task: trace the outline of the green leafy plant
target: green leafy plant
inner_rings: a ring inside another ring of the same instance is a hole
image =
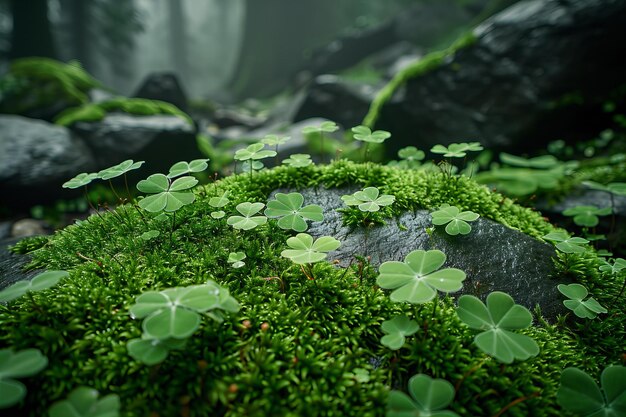
[[[278,225],[281,229],[292,230],[299,232],[307,231],[308,226],[305,220],[322,221],[324,218],[321,207],[317,205],[308,205],[303,207],[304,197],[299,193],[291,193],[287,194],[281,193],[277,193],[274,200],[270,200],[267,204],[267,208],[264,213],[268,218],[279,218]]]
[[[613,365],[605,368],[601,375],[601,389],[592,377],[580,369],[573,367],[566,368],[561,375],[561,383],[556,395],[557,403],[566,410],[582,417],[618,417],[626,415],[626,367]]]
[[[314,241],[312,236],[306,233],[299,233],[294,237],[287,238],[287,244],[290,249],[286,249],[281,252],[281,256],[289,259],[296,264],[304,266],[306,264],[308,267],[308,274],[303,266],[303,270],[309,279],[314,279],[311,264],[324,260],[327,256],[328,252],[335,250],[341,245],[340,241],[330,236],[322,236]]]
[[[310,154],[292,154],[288,159],[284,159],[282,162],[284,164],[295,168],[299,168],[308,166],[314,163],[312,162]]]
[[[104,180],[108,180],[124,175],[128,172],[140,168],[146,161],[141,161],[135,162],[132,160],[126,160],[111,167],[99,171],[97,175],[100,179]]]
[[[234,156],[234,159],[243,162],[248,161],[248,165],[250,172],[251,176],[254,169],[253,163],[262,159],[275,156],[278,154],[274,151],[268,150],[264,150],[265,145],[262,143],[257,143],[247,146],[246,148],[237,150]]]
[[[265,204],[259,202],[255,203],[245,202],[237,205],[236,209],[242,216],[235,215],[231,216],[227,219],[227,224],[236,229],[246,230],[250,230],[266,223],[268,218],[262,215],[256,216],[265,206]]]
[[[626,183],[622,182],[616,182],[605,185],[592,181],[584,181],[583,184],[594,190],[602,191],[617,195],[622,195],[622,196],[626,195]]]
[[[508,294],[496,291],[489,294],[486,301],[486,306],[479,298],[469,295],[464,295],[459,298],[457,312],[458,317],[471,328],[483,331],[475,336],[474,342],[479,349],[503,363],[509,364],[516,360],[525,360],[538,354],[539,348],[536,342],[531,338],[525,335],[512,332],[511,330],[523,329],[529,327],[532,322],[532,315],[525,307],[515,304],[514,300]]]
[[[425,153],[414,146],[409,146],[399,150],[397,154],[400,159],[401,160],[396,162],[392,165],[405,169],[414,169],[420,167],[422,161],[425,157]]]
[[[358,206],[359,210],[366,212],[377,212],[381,207],[391,205],[395,200],[395,196],[385,194],[379,195],[380,191],[375,187],[368,187],[351,195],[345,195],[341,197],[345,204],[349,206]]]
[[[166,359],[170,351],[183,348],[185,346],[187,339],[174,339],[172,338],[163,340],[150,338],[144,334],[139,340],[139,338],[130,340],[127,344],[127,348],[129,355],[138,361],[150,366],[160,363]]]
[[[400,316],[397,316],[389,320],[383,321],[381,328],[386,335],[381,338],[381,343],[385,346],[392,350],[398,350],[405,344],[406,336],[410,336],[414,334],[418,331],[419,327],[416,321],[410,319],[404,315]]]
[[[468,143],[452,143],[449,145],[447,147],[439,144],[431,148],[431,152],[438,154],[443,154],[444,157],[451,158],[462,158],[466,156],[468,152],[474,152],[483,150],[483,148],[479,142],[472,142]]]
[[[216,197],[211,197],[209,200],[209,205],[214,208],[221,208],[227,205],[231,201],[228,199],[229,193],[228,191],[224,191],[220,196]],[[215,210],[210,213],[211,217],[215,219],[219,219],[225,217],[225,212],[222,210]]]
[[[98,178],[98,173],[81,173],[76,176],[63,184],[62,185],[63,188],[74,189],[81,187],[84,187],[91,183],[94,179]]]
[[[15,352],[10,349],[0,349],[0,394],[0,409],[10,407],[21,401],[24,397],[27,391],[25,386],[20,382],[14,379],[31,376],[39,372],[48,365],[48,359],[37,349],[27,349]]]
[[[603,272],[608,272],[612,274],[619,274],[622,270],[626,269],[626,260],[622,258],[618,258],[613,261],[613,264],[609,263],[611,262],[604,261],[604,264],[599,267],[599,270]]]
[[[350,129],[352,130],[354,139],[360,141],[365,142],[364,156],[364,160],[368,160],[368,152],[370,143],[379,144],[383,143],[387,139],[391,137],[391,133],[386,131],[381,130],[373,131],[367,126],[360,125]]]
[[[508,165],[518,167],[541,169],[549,169],[558,166],[561,162],[552,155],[544,155],[536,157],[530,158],[525,158],[502,152],[499,156],[501,162]]]
[[[608,311],[602,306],[592,297],[590,297],[585,300],[588,294],[588,290],[583,285],[577,284],[571,284],[567,285],[563,284],[559,284],[557,287],[559,291],[569,299],[562,302],[569,309],[573,311],[575,315],[581,318],[594,319],[599,313],[605,313]]]
[[[402,392],[394,390],[390,392],[388,397],[386,417],[402,417],[419,416],[442,417],[458,417],[457,413],[444,409],[452,403],[455,395],[455,389],[451,383],[443,379],[434,379],[424,374],[417,374],[410,378],[408,385],[410,396]]]
[[[140,200],[138,204],[144,210],[154,213],[158,213],[162,211],[169,212],[174,212],[186,205],[193,203],[195,199],[194,193],[190,191],[199,181],[195,178],[191,176],[181,177],[173,181],[165,175],[158,173],[149,176],[147,179],[139,181],[136,188],[140,191],[151,195]]]
[[[145,241],[148,241],[157,237],[160,235],[160,231],[156,230],[150,230],[145,232],[140,235],[140,238]]]
[[[278,146],[284,144],[291,139],[289,136],[281,136],[273,135],[269,134],[271,135],[266,135],[260,142],[268,146],[275,146],[275,152],[278,153]],[[274,165],[278,165],[277,160]]]
[[[479,215],[471,211],[465,211],[461,212],[456,206],[451,206],[447,204],[443,204],[436,212],[431,213],[432,219],[432,223],[435,225],[446,225],[445,229],[446,233],[453,236],[458,234],[465,235],[469,234],[471,230],[471,226],[467,223],[478,219]]]
[[[231,267],[236,268],[240,268],[244,266],[245,266],[245,262],[242,260],[246,258],[246,254],[243,252],[231,252],[229,254],[227,262],[231,264]]]
[[[543,239],[555,242],[557,242],[555,247],[565,253],[584,253],[587,249],[581,245],[588,243],[588,240],[578,237],[569,237],[566,233],[562,231],[547,233],[549,234],[543,235]]]
[[[302,133],[305,135],[319,134],[320,138],[320,157],[323,162],[324,158],[325,150],[324,143],[325,133],[331,133],[337,131],[339,128],[336,123],[330,121],[326,121],[317,126],[307,126],[302,129]]]
[[[69,274],[65,271],[46,271],[39,274],[30,280],[25,280],[19,281],[6,288],[0,292],[0,302],[7,302],[18,298],[30,291],[39,291],[50,288],[58,283],[63,278],[67,277]]]
[[[446,255],[438,250],[414,250],[405,257],[404,262],[392,261],[384,262],[379,269],[379,275],[376,282],[383,289],[395,289],[390,295],[390,299],[395,302],[407,302],[415,304],[425,303],[433,299],[438,291],[449,293],[462,289],[462,283],[466,276],[464,272],[455,268],[438,269],[446,262]]]
[[[99,394],[97,390],[86,387],[79,387],[72,391],[66,400],[57,402],[50,407],[49,412],[49,417],[119,417],[120,402],[119,397],[115,394],[111,394],[99,399]]]
[[[208,164],[209,158],[205,159],[198,159],[187,162],[182,161],[178,162],[171,166],[167,177],[171,179],[190,173],[195,173],[204,171],[208,168]]]
[[[573,217],[574,223],[579,226],[590,227],[594,227],[598,225],[599,221],[598,216],[605,216],[611,214],[611,207],[599,208],[592,206],[582,205],[567,209],[563,211],[563,215]]]

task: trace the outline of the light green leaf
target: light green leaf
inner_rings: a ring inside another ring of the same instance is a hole
[[[310,154],[293,154],[287,159],[283,159],[282,163],[296,168],[305,167],[314,163],[312,162]]]
[[[552,241],[557,242],[556,247],[560,250],[565,253],[581,253],[586,251],[586,249],[580,245],[588,243],[588,240],[578,237],[569,237],[565,232],[559,231],[557,232],[552,232],[548,234],[543,236],[544,239]]]
[[[290,229],[299,232],[305,231],[308,227],[305,219],[315,221],[319,221],[323,220],[323,216],[321,207],[316,205],[309,205],[302,207],[304,200],[302,195],[298,193],[288,193],[290,194],[277,193],[274,200],[269,201],[265,213],[266,216],[272,218],[280,218],[278,225],[280,228],[288,230]]]
[[[372,132],[368,127],[361,125],[352,128],[353,136],[356,140],[371,143],[382,143],[392,135],[389,132],[380,130]]]
[[[229,194],[229,191],[225,191],[218,197],[211,197],[209,200],[209,205],[212,207],[216,208],[220,208],[226,206],[230,201],[228,198]]]
[[[394,317],[393,319],[384,321],[381,326],[383,331],[386,335],[381,338],[381,343],[391,349],[396,350],[400,349],[404,344],[407,336],[413,335],[419,328],[417,322],[403,315]]]
[[[113,394],[104,397],[98,400],[98,391],[87,387],[80,387],[71,392],[67,400],[54,403],[49,410],[49,417],[119,417],[120,402],[118,396]]]
[[[49,288],[55,285],[63,278],[69,276],[68,272],[64,271],[46,271],[37,275],[31,281],[19,281],[6,288],[0,292],[0,302],[8,302],[20,297],[29,291],[38,291]]]
[[[590,376],[580,369],[573,367],[566,368],[561,375],[561,384],[557,393],[557,403],[565,409],[580,416],[587,417],[616,417],[626,415],[626,366],[608,366],[602,373],[601,378],[602,388],[600,388]]]
[[[577,284],[568,284],[570,285],[558,284],[557,289],[570,300],[564,300],[563,304],[569,309],[573,311],[576,316],[583,318],[593,319],[600,313],[607,313],[607,310],[603,307],[592,297],[591,297],[584,301],[588,294],[587,290],[583,285]]]
[[[98,177],[98,173],[80,173],[75,177],[69,180],[62,185],[63,188],[73,189],[85,186]]]
[[[140,238],[145,241],[147,241],[157,237],[160,235],[160,231],[156,230],[152,230],[145,232],[140,235]]]
[[[450,235],[456,235],[460,234],[465,235],[471,231],[471,226],[466,222],[478,220],[479,215],[471,211],[465,211],[461,212],[457,207],[446,205],[431,214],[432,218],[432,223],[435,225],[447,225],[445,231]]]
[[[227,220],[227,224],[233,226],[235,229],[250,230],[267,222],[267,217],[263,216],[255,216],[265,205],[259,202],[255,203],[245,202],[236,206],[236,210],[243,216],[230,216]]]
[[[170,180],[164,174],[153,174],[145,180],[141,180],[137,185],[138,190],[152,195],[139,200],[138,206],[148,211],[156,213],[161,211],[172,212],[176,211],[182,207],[195,201],[195,195],[191,192],[182,192],[195,186],[198,181],[193,177],[188,176],[179,178],[170,184]]]
[[[572,217],[576,225],[587,227],[594,227],[598,225],[599,221],[598,216],[603,216],[611,214],[611,207],[602,208],[598,208],[594,206],[590,206],[580,205],[563,211],[563,215]]]
[[[284,144],[291,138],[287,136],[267,135],[262,139],[261,138],[261,143],[262,143],[269,146],[278,146]]]
[[[456,413],[443,409],[449,405],[454,398],[455,393],[454,388],[448,381],[441,379],[435,379],[423,374],[417,374],[410,378],[408,386],[411,397],[398,391],[391,391],[388,399],[387,410],[387,417],[403,417],[420,416],[443,417],[459,417]]]
[[[171,179],[185,174],[199,172],[206,170],[208,167],[208,163],[209,159],[197,159],[189,162],[190,163],[182,161],[175,163],[170,169],[167,177]]]
[[[318,262],[326,258],[328,252],[335,250],[340,246],[340,242],[332,237],[328,236],[321,237],[314,242],[312,237],[308,234],[304,233],[300,233],[293,237],[287,238],[287,244],[291,249],[284,250],[281,252],[281,256],[291,259],[294,263],[301,264],[306,264]]]
[[[262,143],[257,143],[248,146],[244,149],[237,150],[235,154],[234,159],[241,161],[253,160],[257,160],[266,158],[276,156],[276,151],[264,150],[263,149],[265,145]]]
[[[391,205],[395,201],[395,197],[391,195],[379,195],[379,190],[375,187],[368,187],[351,195],[345,195],[341,197],[345,204],[350,206],[357,205],[359,209],[364,212],[377,212],[381,207]]]
[[[123,175],[128,172],[139,168],[143,165],[145,161],[141,161],[135,162],[132,160],[126,160],[117,165],[101,170],[97,175],[100,179],[107,180]]]

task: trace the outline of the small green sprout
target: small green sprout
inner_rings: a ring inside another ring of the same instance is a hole
[[[288,136],[266,135],[262,140],[261,138],[261,143],[262,143],[268,146],[274,146],[278,147],[280,145],[285,144],[288,140],[292,139]]]
[[[442,145],[438,144],[431,148],[431,152],[439,154],[443,154],[444,157],[453,158],[462,158],[466,156],[467,152],[474,152],[483,150],[483,148],[479,142],[472,142],[468,143],[452,143],[446,147]]]
[[[610,207],[600,208],[593,206],[580,205],[563,211],[563,215],[573,217],[574,223],[579,226],[590,227],[594,227],[598,225],[599,221],[598,216],[605,216],[611,214],[612,211]]]
[[[250,163],[243,165],[242,170],[243,173],[250,172],[259,171],[265,167],[265,166],[262,162],[258,161],[248,161],[252,163]]]
[[[417,148],[413,146],[409,146],[399,150],[397,154],[401,160],[396,164],[401,168],[406,168],[411,169],[416,168],[420,166],[421,162],[425,157],[425,153]]]
[[[218,210],[216,211],[212,211],[210,214],[211,217],[215,219],[220,219],[224,217],[226,213],[222,210]]]
[[[345,204],[349,206],[358,206],[359,210],[366,212],[376,212],[383,206],[391,205],[395,200],[395,196],[383,194],[379,196],[379,190],[375,187],[368,187],[351,195],[345,195],[341,197]]]
[[[236,268],[240,268],[244,266],[245,266],[245,262],[242,260],[246,258],[246,254],[243,252],[231,252],[229,254],[227,262],[231,264],[231,267]]]
[[[269,150],[264,150],[265,145],[262,143],[256,143],[250,145],[243,149],[240,149],[235,152],[234,159],[243,162],[248,161],[248,166],[250,170],[251,176],[254,169],[253,162],[266,158],[276,156],[278,152]]]
[[[434,379],[424,374],[417,374],[410,378],[408,385],[410,397],[403,392],[392,390],[388,396],[386,417],[399,417],[420,416],[443,417],[459,417],[457,413],[447,410],[443,410],[454,400],[455,390],[451,383],[443,379]]]
[[[256,203],[245,202],[237,205],[236,209],[242,216],[235,215],[231,216],[227,219],[227,224],[236,229],[246,230],[250,230],[266,223],[267,221],[267,217],[261,215],[259,216],[255,216],[266,204],[258,202]]]
[[[588,290],[583,285],[577,284],[571,284],[567,285],[563,284],[559,284],[557,287],[559,291],[569,299],[562,302],[568,309],[572,310],[577,317],[591,319],[595,318],[599,313],[607,313],[607,310],[602,306],[592,297],[590,297],[584,300],[588,294]]]
[[[187,339],[165,339],[163,340],[146,338],[145,333],[142,338],[133,339],[128,341],[127,348],[129,355],[138,361],[148,365],[154,365],[164,361],[172,350],[180,349],[185,346]]]
[[[306,167],[307,166],[313,164],[310,154],[293,154],[287,159],[283,159],[282,163],[290,166],[296,168]]]
[[[605,367],[600,377],[601,387],[585,372],[575,367],[568,367],[561,373],[561,383],[556,396],[557,403],[566,410],[582,417],[617,417],[626,415],[626,367],[617,365]]]
[[[264,213],[268,218],[279,218],[278,225],[281,229],[292,230],[299,232],[307,231],[308,226],[305,220],[322,221],[324,218],[321,207],[317,205],[308,205],[303,207],[304,197],[299,193],[291,193],[287,194],[281,193],[277,193],[274,200],[270,200],[267,204],[267,208]]]
[[[67,277],[69,274],[65,271],[46,271],[37,275],[31,280],[25,280],[19,281],[6,288],[0,292],[0,302],[8,302],[18,298],[30,291],[39,291],[50,288],[58,283],[63,278]]]
[[[81,173],[69,180],[62,185],[63,188],[74,189],[85,186],[92,182],[94,179],[98,178],[98,173]]]
[[[290,259],[297,264],[312,264],[323,260],[327,257],[327,253],[336,249],[342,244],[336,239],[329,236],[323,236],[314,241],[312,236],[306,233],[300,233],[293,237],[287,238],[287,245],[292,249],[286,249],[281,252],[281,256]]]
[[[364,160],[368,159],[369,144],[371,143],[378,144],[382,143],[391,136],[390,132],[379,130],[372,132],[370,128],[366,126],[361,125],[351,128],[354,139],[360,141],[365,142],[364,156]]]
[[[510,331],[529,327],[532,322],[532,315],[525,307],[515,304],[514,300],[508,294],[496,291],[489,294],[486,301],[486,306],[479,298],[469,295],[464,295],[459,298],[457,312],[458,317],[471,328],[483,331],[475,336],[474,342],[479,349],[503,363],[509,364],[516,360],[525,360],[538,354],[539,348],[536,342],[528,336]]]
[[[431,213],[433,225],[442,225],[446,224],[445,230],[447,234],[454,236],[459,234],[466,235],[470,233],[472,227],[467,223],[478,219],[479,215],[471,211],[465,211],[461,212],[457,207],[444,204],[435,212]]]
[[[416,321],[410,319],[404,315],[401,316],[397,316],[392,319],[384,321],[381,326],[383,331],[386,335],[381,338],[381,343],[385,346],[392,350],[398,350],[405,344],[406,336],[410,336],[418,331],[419,327]]]
[[[146,180],[141,180],[137,185],[137,189],[142,192],[149,194],[154,194],[140,200],[138,204],[142,208],[150,212],[157,213],[162,211],[169,212],[174,212],[186,205],[193,203],[195,199],[194,193],[190,191],[199,181],[191,176],[180,177],[172,182],[168,177],[162,174],[154,174],[149,176]]]
[[[111,394],[99,399],[99,394],[97,390],[86,387],[79,387],[72,391],[66,400],[60,401],[53,404],[49,410],[49,417],[119,417],[120,402],[119,397],[115,394]]]
[[[227,205],[230,201],[228,198],[230,192],[226,191],[220,196],[216,197],[211,197],[209,201],[209,206],[216,208],[221,208]],[[215,219],[220,219],[225,216],[225,212],[222,210],[217,210],[210,213],[211,217]]]
[[[330,121],[326,121],[317,126],[307,126],[302,129],[302,133],[305,135],[318,134],[320,135],[320,156],[323,161],[323,156],[325,151],[324,144],[324,139],[325,133],[331,133],[337,131],[339,128],[336,123]]]
[[[140,238],[145,241],[148,241],[157,237],[160,235],[160,231],[156,230],[150,230],[148,231],[141,234],[143,235],[140,235]]]
[[[185,161],[178,162],[171,166],[167,177],[171,179],[190,173],[195,173],[205,171],[208,167],[208,163],[209,159],[197,159],[189,162],[183,162]]]
[[[555,247],[565,253],[582,253],[586,251],[584,247],[579,245],[588,243],[588,240],[578,237],[569,237],[566,233],[562,231],[552,232],[542,237],[545,239],[550,241],[557,242]]]
[[[15,352],[10,349],[0,349],[0,394],[0,409],[11,407],[21,401],[25,396],[27,389],[21,382],[15,380],[14,378],[21,378],[31,376],[39,372],[47,366],[48,362],[47,358],[37,349],[27,349]]]
[[[395,289],[390,295],[390,299],[395,302],[407,302],[415,304],[426,303],[434,298],[438,290],[446,293],[458,291],[462,288],[462,282],[467,277],[463,271],[455,268],[448,268],[437,270],[446,262],[446,255],[438,250],[414,250],[406,256],[404,262],[392,261],[384,262],[379,269],[379,275],[376,282],[383,289]]]
[[[103,180],[109,180],[125,174],[130,171],[140,168],[146,161],[141,161],[135,162],[132,160],[126,160],[118,164],[113,166],[105,169],[98,172],[97,177]]]

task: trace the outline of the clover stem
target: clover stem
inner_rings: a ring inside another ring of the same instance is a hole
[[[492,416],[494,417],[499,417],[507,411],[512,407],[522,402],[532,398],[540,396],[540,391],[537,391],[528,396],[520,397],[514,400],[508,404],[497,413]]]
[[[439,301],[438,295],[435,295],[435,299],[433,301],[433,308],[431,316],[431,318],[434,318],[436,313],[438,301]]]
[[[250,175],[250,179],[252,179],[253,169],[253,160],[251,159],[249,159],[249,165]]]
[[[108,180],[111,189],[118,200],[118,202],[122,202],[123,201],[119,195],[117,193],[112,183],[111,179]]]
[[[320,158],[323,164],[324,163],[325,163],[324,143],[324,132],[322,131],[320,131],[320,138],[321,136],[320,145]]]

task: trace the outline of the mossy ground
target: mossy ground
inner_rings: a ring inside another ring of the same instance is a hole
[[[548,325],[540,319],[524,332],[537,340],[542,353],[529,360],[504,366],[484,355],[472,343],[474,333],[458,320],[451,297],[420,306],[392,303],[386,293],[375,286],[376,271],[356,264],[347,271],[326,262],[314,266],[314,281],[307,278],[298,266],[279,256],[290,233],[277,228],[274,221],[251,231],[235,231],[222,220],[211,219],[208,198],[229,189],[232,200],[227,210],[244,201],[266,201],[270,192],[277,188],[334,187],[346,185],[375,186],[397,198],[390,215],[417,208],[432,209],[445,202],[468,209],[537,237],[555,229],[536,212],[522,207],[466,178],[339,161],[327,166],[298,169],[283,167],[257,173],[236,175],[198,189],[196,202],[179,210],[170,240],[171,220],[142,219],[136,210],[128,205],[62,230],[32,253],[32,266],[68,270],[71,276],[56,286],[0,307],[0,347],[39,348],[51,362],[39,375],[25,380],[30,391],[18,415],[43,416],[47,407],[79,385],[93,386],[103,394],[117,393],[122,401],[122,416],[383,416],[388,389],[403,389],[411,375],[419,372],[448,380],[458,389],[451,409],[463,416],[496,415],[511,404],[506,416],[568,416],[554,403],[561,370],[574,365],[597,377],[604,367],[622,361],[624,333],[623,298],[614,305],[608,315],[580,327],[574,319]],[[243,307],[238,314],[229,314],[221,325],[207,318],[182,351],[173,351],[161,365],[147,366],[132,359],[126,351],[126,341],[141,336],[141,321],[130,319],[129,308],[143,291],[202,283],[210,278],[227,287]],[[601,303],[610,304],[621,283],[597,271],[598,258],[593,253],[560,263],[563,273],[583,282]],[[400,351],[391,351],[380,344],[381,323],[402,312],[417,321],[421,328]],[[228,252],[245,251],[247,266],[236,270],[227,265]],[[160,236],[145,242],[138,237],[149,229],[160,230]],[[369,381],[359,380],[353,371],[360,368],[367,372]],[[17,245],[23,250],[34,242]]]

